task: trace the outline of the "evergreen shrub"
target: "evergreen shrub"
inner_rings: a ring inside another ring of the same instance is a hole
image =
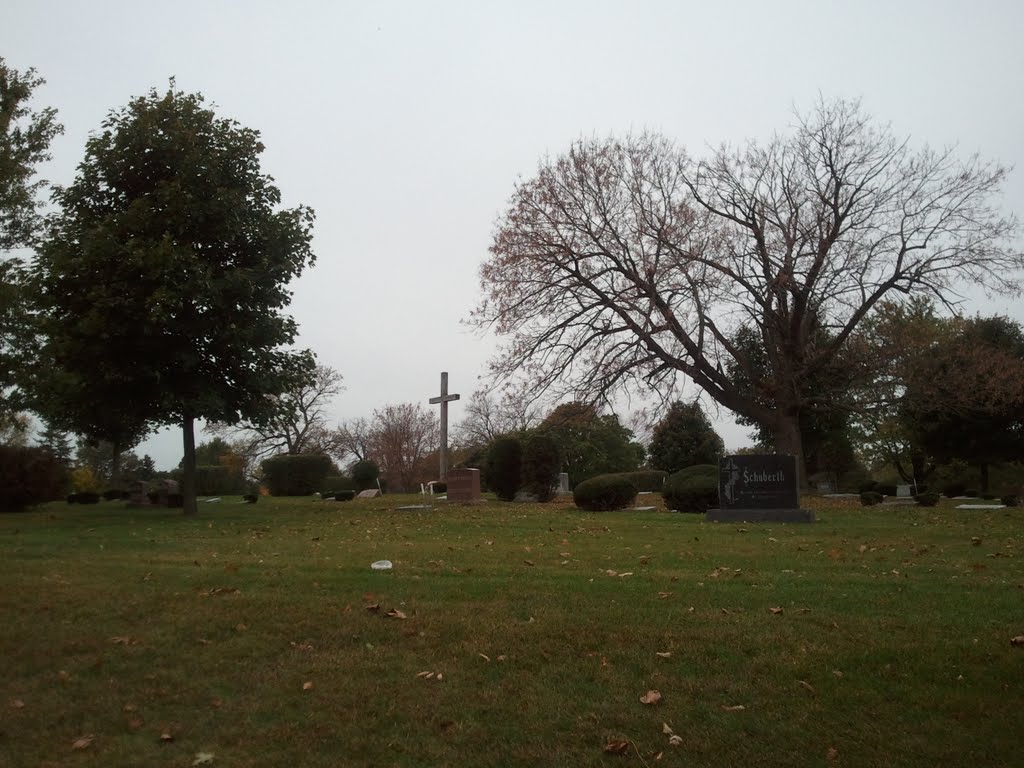
[[[637,488],[639,492],[661,492],[668,477],[669,473],[663,470],[638,470],[630,472],[615,473],[630,480]]]
[[[328,457],[320,454],[283,454],[264,460],[261,464],[264,482],[273,496],[301,496],[310,495],[317,491],[332,468],[332,463]]]
[[[0,445],[0,512],[18,512],[41,503],[62,498],[67,491],[68,477],[66,467],[47,450],[37,447]]]
[[[500,500],[507,501],[513,501],[520,485],[522,464],[522,445],[519,439],[515,437],[500,437],[492,441],[487,454],[484,473],[486,478],[487,486],[492,489]]]
[[[668,508],[675,511],[701,514],[718,505],[719,467],[709,464],[702,464],[689,467],[672,474],[665,481],[662,494]]]
[[[1000,498],[1001,503],[1008,507],[1017,507],[1019,504],[1019,497],[1015,494],[1007,494]]]
[[[860,494],[860,500],[863,506],[873,506],[882,502],[884,498],[882,494],[876,491],[869,491]]]
[[[548,502],[554,497],[562,461],[562,453],[555,439],[545,432],[531,432],[523,439],[520,474],[520,483],[523,489],[536,496],[539,502]]]
[[[599,475],[577,484],[573,491],[573,496],[576,506],[589,511],[609,511],[626,507],[635,499],[638,492],[635,484],[621,473]]]
[[[359,491],[375,488],[377,487],[377,481],[380,475],[380,469],[377,463],[369,459],[365,459],[356,462],[351,469],[351,477],[354,484],[354,490]]]
[[[321,484],[321,494],[323,498],[335,496],[338,492],[352,491],[354,496],[356,489],[355,481],[352,477],[343,475],[328,475]]]
[[[936,506],[940,498],[940,494],[933,492],[918,493],[914,498],[916,502],[919,506],[932,507]]]

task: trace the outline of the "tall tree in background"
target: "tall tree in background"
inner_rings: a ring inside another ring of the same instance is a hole
[[[329,455],[334,452],[336,437],[328,427],[326,410],[334,397],[344,390],[342,374],[330,366],[317,365],[309,378],[299,380],[288,390],[270,399],[272,412],[269,417],[260,421],[244,420],[235,425],[219,424],[207,425],[206,431],[218,436],[231,438],[242,446],[242,453],[260,458],[281,453],[294,454],[321,452]]]
[[[88,408],[115,410],[114,426],[130,430],[178,423],[183,429],[185,514],[197,514],[194,424],[196,418],[233,424],[245,419],[255,423],[274,417],[274,399],[308,377],[313,367],[312,354],[287,350],[297,334],[297,324],[282,312],[291,299],[286,287],[314,258],[310,247],[313,213],[306,207],[278,211],[282,195],[260,168],[260,134],[205,109],[202,96],[175,91],[174,82],[163,95],[154,91],[109,114],[101,131],[90,138],[75,182],[55,195],[62,208],[37,258],[38,288],[46,346],[43,352],[64,383],[45,397],[46,403],[77,402],[60,425],[75,428]]]
[[[497,379],[524,375],[535,387],[593,400],[621,388],[672,396],[678,376],[689,378],[719,404],[769,431],[777,451],[802,457],[801,412],[818,397],[810,383],[839,357],[865,319],[882,300],[903,294],[949,295],[958,283],[1014,292],[1024,259],[1014,239],[1018,222],[998,211],[998,197],[1008,169],[973,157],[959,162],[951,150],[911,150],[906,140],[870,120],[855,102],[822,102],[785,137],[712,152],[706,160],[694,161],[669,140],[650,135],[616,140],[580,140],[562,157],[543,161],[535,177],[519,184],[495,234],[490,257],[481,270],[484,297],[472,316],[476,326],[508,337],[491,367]],[[757,379],[752,361],[732,340],[739,328],[750,327],[766,357],[765,376]],[[743,370],[756,389],[739,388],[728,370]]]
[[[564,462],[564,471],[568,473],[573,485],[596,475],[634,470],[640,465],[644,457],[644,448],[634,440],[632,431],[621,425],[615,414],[603,415],[592,405],[575,401],[558,405],[536,428],[537,432],[550,436],[559,448]]]
[[[436,474],[436,466],[432,467],[427,464],[427,459],[439,446],[439,425],[437,417],[417,404],[406,403],[397,405],[389,405],[374,411],[371,423],[370,458],[375,460],[393,490],[410,491],[418,489],[419,483],[433,478]]]
[[[465,416],[454,428],[454,443],[464,448],[486,446],[499,436],[524,432],[537,424],[540,418],[535,408],[522,393],[508,391],[499,396],[486,390],[476,390],[468,399],[463,410]]]
[[[12,391],[25,367],[33,345],[24,286],[25,278],[24,263],[15,250],[30,248],[36,241],[40,226],[39,197],[47,182],[36,178],[38,166],[49,159],[49,146],[53,138],[63,132],[63,127],[57,122],[55,109],[45,107],[34,112],[30,105],[34,91],[46,82],[32,69],[22,72],[12,68],[0,56],[0,427],[23,405],[19,393]]]
[[[724,451],[724,444],[721,438],[715,431],[699,403],[695,401],[689,404],[678,401],[673,403],[665,417],[654,427],[648,451],[648,462],[651,467],[672,473],[687,467],[699,464],[717,464]]]

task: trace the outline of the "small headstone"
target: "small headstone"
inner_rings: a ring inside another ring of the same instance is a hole
[[[720,458],[719,500],[720,508],[708,510],[704,519],[714,522],[813,522],[815,518],[812,511],[800,508],[799,484],[795,457],[784,455],[737,455]]]
[[[835,492],[835,484],[831,480],[822,481],[817,484],[817,491],[822,494],[831,494]]]
[[[899,498],[908,498],[912,496],[912,485],[896,485],[896,496]]]
[[[380,489],[375,488],[373,489],[367,489],[362,491],[357,494],[356,498],[374,498],[382,496]]]
[[[455,502],[476,502],[481,500],[480,481],[480,473],[479,469],[462,468],[449,470],[446,477],[447,487],[447,500]]]
[[[130,485],[128,502],[130,507],[147,507],[153,505],[147,493],[146,482],[141,481],[135,481]]]
[[[565,472],[561,472],[559,475],[558,495],[564,496],[572,494],[569,483],[569,475]]]

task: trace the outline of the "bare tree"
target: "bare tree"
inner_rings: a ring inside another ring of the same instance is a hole
[[[952,302],[958,282],[1014,293],[1024,257],[1013,245],[1017,219],[1001,214],[995,204],[1008,169],[973,157],[958,162],[951,150],[913,150],[887,127],[874,124],[854,102],[821,103],[787,135],[739,149],[724,147],[695,162],[669,140],[649,135],[618,140],[577,142],[564,157],[543,161],[535,177],[519,184],[494,236],[490,257],[480,270],[485,295],[471,317],[475,325],[507,337],[491,367],[498,380],[524,374],[534,387],[595,400],[621,388],[673,397],[679,376],[690,379],[721,405],[769,430],[779,451],[802,457],[800,412],[831,405],[807,384],[845,350],[861,324],[883,298],[927,293]],[[742,328],[754,329],[768,359],[767,374],[754,379],[754,368],[734,339]],[[732,365],[755,380],[754,392],[738,387],[727,372]]]
[[[540,422],[540,415],[537,408],[522,392],[506,391],[498,397],[487,390],[477,390],[469,397],[464,409],[464,417],[455,427],[453,431],[454,444],[461,447],[480,446],[487,445],[497,437],[526,430]]]
[[[243,422],[237,425],[210,424],[205,428],[208,433],[228,439],[242,455],[255,459],[279,453],[294,454],[316,452],[330,455],[334,449],[331,432],[328,428],[326,410],[332,399],[344,389],[342,374],[330,366],[316,365],[311,378],[301,385],[277,397],[274,416],[266,422]]]
[[[419,482],[436,476],[436,467],[426,466],[426,458],[439,447],[439,425],[437,417],[417,404],[406,403],[397,405],[390,405],[373,412],[369,457],[377,462],[383,475],[388,479],[393,489],[407,491],[415,489]]]
[[[372,430],[370,421],[362,417],[346,420],[328,434],[329,450],[324,451],[340,462],[345,456],[353,456],[357,461],[369,458],[372,450]]]

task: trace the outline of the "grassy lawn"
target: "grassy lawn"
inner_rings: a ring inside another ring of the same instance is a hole
[[[0,766],[26,766],[471,766],[858,766],[1021,765],[1024,740],[1024,650],[1009,641],[1024,632],[1024,514],[1019,510],[865,508],[844,502],[804,499],[819,515],[816,525],[716,525],[662,511],[587,514],[565,503],[397,510],[422,498],[391,496],[342,504],[283,499],[202,505],[195,521],[166,510],[138,511],[111,502],[90,508],[54,504],[32,513],[0,516]],[[371,561],[392,559],[393,571],[371,571]],[[622,755],[603,752],[613,741],[630,742]],[[639,702],[649,689],[661,692],[657,705]]]

